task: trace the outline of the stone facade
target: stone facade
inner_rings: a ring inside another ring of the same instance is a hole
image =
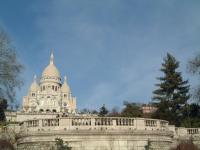
[[[27,96],[24,96],[23,101],[23,111],[26,112],[58,112],[75,113],[76,111],[76,98],[72,96],[71,90],[67,82],[67,78],[65,76],[64,81],[64,82],[65,83],[61,84],[61,79],[60,74],[54,63],[54,57],[52,52],[51,54],[50,61],[49,65],[45,68],[38,84],[37,79],[34,75],[34,79],[32,84],[31,85]]]

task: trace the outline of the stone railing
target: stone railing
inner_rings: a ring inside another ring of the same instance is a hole
[[[168,125],[168,121],[156,119],[140,118],[115,117],[85,117],[81,116],[79,117],[68,117],[41,119],[28,120],[21,123],[20,130],[21,133],[37,132],[46,131],[55,131],[55,132],[59,131],[81,130],[79,131],[88,130],[99,131],[104,130],[111,131],[116,130],[120,132],[131,130],[138,131],[146,130],[149,131],[168,131],[173,132],[175,138],[176,137],[191,137],[189,136],[200,134],[200,128],[192,128],[176,127],[173,125]]]
[[[190,128],[180,127],[176,127],[173,125],[169,125],[168,127],[170,131],[173,131],[174,135],[174,137],[179,138],[177,137],[182,137],[189,138],[193,135],[200,135],[200,128]]]
[[[97,129],[103,130],[101,129],[110,130],[152,130],[168,130],[168,122],[163,120],[154,119],[142,118],[138,118],[118,117],[61,117],[63,118],[58,118],[40,119],[28,120],[21,123],[21,131],[42,131],[49,130],[47,131],[54,130],[89,130],[99,130]]]
[[[200,128],[187,128],[187,134],[200,134]]]

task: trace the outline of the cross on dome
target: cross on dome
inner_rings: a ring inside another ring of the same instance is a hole
[[[67,76],[64,76],[64,81],[67,82]]]
[[[38,76],[34,75],[33,80],[35,82],[37,82],[37,77]]]

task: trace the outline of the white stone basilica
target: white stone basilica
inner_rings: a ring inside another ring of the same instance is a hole
[[[72,94],[69,85],[68,86],[66,75],[64,78],[64,82],[62,85],[60,74],[54,63],[54,57],[53,53],[51,53],[49,65],[45,68],[38,84],[37,79],[35,75],[34,78],[33,83],[32,83],[28,92],[27,96],[24,96],[23,101],[23,111],[26,112],[58,112],[75,113],[76,111],[76,98],[72,96]]]

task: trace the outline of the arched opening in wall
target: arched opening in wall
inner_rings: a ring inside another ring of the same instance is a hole
[[[66,112],[67,114],[68,110],[67,108],[66,108],[64,108],[64,112]]]
[[[54,112],[58,112],[54,109],[52,111]]]
[[[55,86],[55,91],[57,91],[57,86]]]
[[[42,109],[40,109],[39,112],[44,112],[44,110]]]
[[[46,112],[50,112],[50,110],[48,109],[46,109]]]

